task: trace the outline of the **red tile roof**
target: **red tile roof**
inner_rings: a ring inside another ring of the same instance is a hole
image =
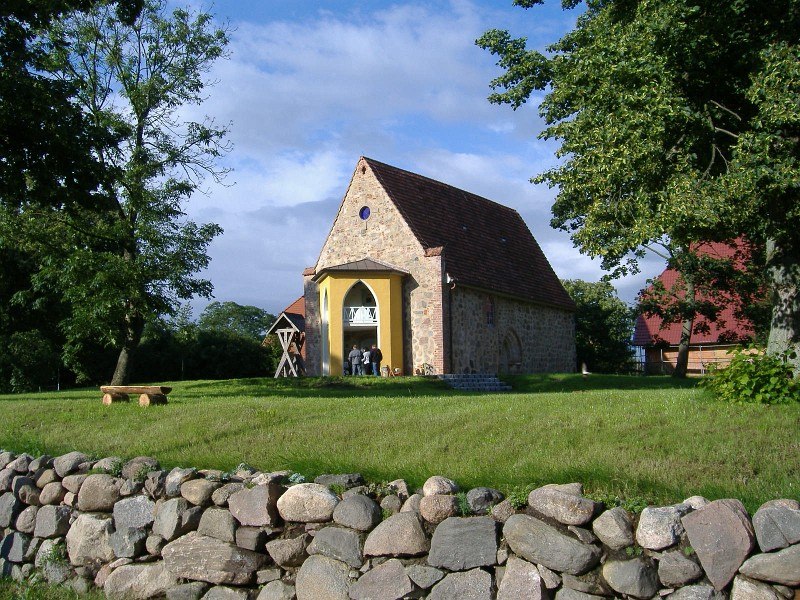
[[[753,338],[754,332],[751,320],[738,318],[736,314],[738,308],[735,297],[720,313],[717,322],[710,322],[704,317],[700,317],[695,320],[695,329],[690,340],[692,344],[706,344],[729,343]],[[660,317],[639,315],[636,321],[633,340],[634,346],[645,346],[658,343],[665,343],[669,345],[679,345],[682,325],[678,323],[663,324]],[[743,255],[743,242],[738,241],[733,243],[704,243],[698,247],[699,252],[716,257],[733,259],[740,267],[749,254],[745,248]],[[673,289],[680,280],[679,272],[667,268],[658,278],[667,290]],[[678,291],[678,296],[682,297],[682,292]]]
[[[290,313],[297,314],[301,316],[305,317],[305,296],[300,296],[300,297],[282,311],[282,312],[286,313]]]
[[[442,254],[446,271],[457,283],[496,292],[528,301],[573,311],[577,308],[562,285],[527,226],[517,211],[487,199],[432,179],[364,157],[364,159],[425,250],[426,257]]]

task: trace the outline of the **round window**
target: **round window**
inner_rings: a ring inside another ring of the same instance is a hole
[[[370,213],[371,213],[370,209],[368,206],[364,206],[359,210],[359,215],[362,220],[366,220],[370,217]]]

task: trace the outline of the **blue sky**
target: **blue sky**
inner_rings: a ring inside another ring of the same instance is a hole
[[[529,183],[530,177],[554,164],[555,145],[535,139],[543,124],[537,114],[537,97],[519,110],[488,104],[489,81],[500,73],[493,57],[473,44],[476,37],[491,27],[510,29],[515,36],[527,36],[530,46],[542,49],[572,27],[577,13],[561,10],[559,1],[526,11],[511,5],[511,0],[402,0],[394,2],[358,0],[217,0],[211,9],[218,19],[232,25],[230,57],[215,64],[211,76],[216,82],[200,112],[230,125],[234,149],[223,163],[233,169],[224,186],[207,183],[207,194],[193,196],[187,210],[194,220],[218,222],[226,231],[210,247],[212,262],[206,274],[215,285],[215,299],[255,305],[277,313],[302,293],[302,269],[314,265],[359,156],[363,155],[458,186],[519,210],[559,277],[597,281],[602,275],[599,265],[574,249],[568,235],[548,227],[554,191]],[[642,274],[616,283],[622,299],[632,302],[647,277],[656,276],[664,266],[648,260]],[[196,302],[196,313],[206,302]]]

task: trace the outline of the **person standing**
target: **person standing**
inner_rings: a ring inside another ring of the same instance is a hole
[[[351,367],[351,374],[355,376],[356,375],[361,375],[362,356],[361,352],[356,344],[354,344],[351,351],[348,355],[348,359],[350,363]]]
[[[364,375],[370,375],[370,351],[365,347],[361,349],[362,355],[362,367]]]
[[[382,354],[380,350],[375,343],[373,344],[369,353],[369,357],[372,369],[372,373],[377,376],[381,376],[380,368],[380,364],[382,360]]]

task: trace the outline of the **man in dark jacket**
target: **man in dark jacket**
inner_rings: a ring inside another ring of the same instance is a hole
[[[377,376],[381,376],[380,369],[380,364],[382,360],[382,354],[380,350],[375,343],[373,344],[370,351],[370,361],[372,368],[372,373]]]
[[[350,363],[351,367],[351,375],[358,375],[362,374],[362,370],[361,366],[362,362],[362,354],[357,345],[355,343],[352,347],[352,349],[348,355],[348,359]]]

